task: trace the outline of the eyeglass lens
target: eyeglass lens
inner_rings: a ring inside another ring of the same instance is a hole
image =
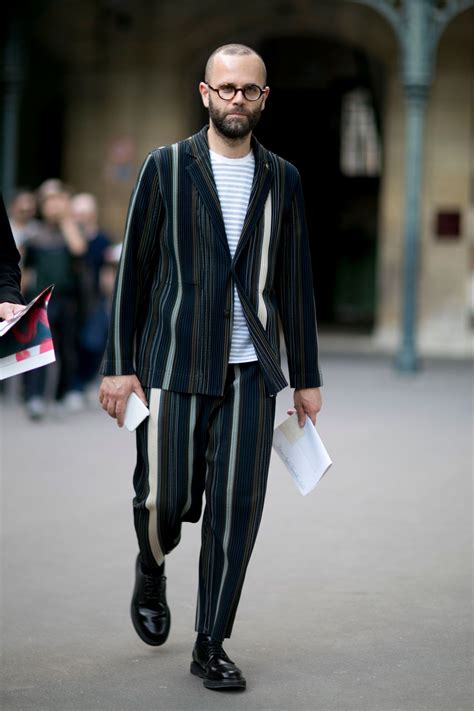
[[[263,92],[259,86],[255,85],[247,85],[241,89],[245,98],[250,101],[254,101],[261,97]],[[220,97],[225,100],[229,100],[233,98],[239,89],[233,85],[225,85],[218,87],[217,92]]]

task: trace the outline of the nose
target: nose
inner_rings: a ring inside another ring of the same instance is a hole
[[[240,88],[238,88],[233,98],[233,103],[241,103],[245,101],[245,97],[243,92],[244,90]]]

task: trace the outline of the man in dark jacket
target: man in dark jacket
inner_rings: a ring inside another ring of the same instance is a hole
[[[245,688],[246,682],[239,668],[226,655],[221,642],[230,636],[246,572],[263,511],[274,424],[275,395],[287,385],[280,363],[279,316],[282,322],[287,349],[290,380],[299,424],[304,427],[307,415],[314,424],[321,405],[315,306],[302,188],[297,169],[259,144],[252,134],[269,93],[264,62],[252,49],[241,45],[225,45],[211,54],[199,89],[211,123],[188,140],[150,152],[141,171],[131,201],[113,305],[100,394],[101,406],[122,425],[127,400],[132,392],[149,405],[150,416],[137,430],[134,513],[140,551],[136,565],[136,584],[131,606],[133,626],[144,642],[157,646],[165,642],[171,625],[165,594],[164,558],[179,544],[182,521],[198,522],[205,492],[206,503],[203,515],[195,645],[190,669],[210,689]]]
[[[17,312],[21,311],[24,301],[20,289],[21,275],[19,265],[20,259],[20,255],[16,247],[2,195],[0,193],[0,319],[6,320],[12,318]]]

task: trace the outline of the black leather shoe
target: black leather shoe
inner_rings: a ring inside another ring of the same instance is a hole
[[[153,646],[159,646],[165,643],[169,633],[171,618],[166,599],[166,577],[162,575],[151,575],[145,572],[139,555],[136,562],[136,580],[131,605],[131,616],[133,625],[140,638],[146,643]]]
[[[191,673],[203,679],[203,684],[206,688],[215,690],[224,689],[246,689],[246,681],[241,672],[223,650],[222,645],[219,641],[214,640],[210,637],[207,637],[201,641],[197,640],[193,650],[193,661],[190,669]]]

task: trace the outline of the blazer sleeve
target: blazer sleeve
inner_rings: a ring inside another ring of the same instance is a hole
[[[322,379],[318,358],[318,339],[311,259],[308,237],[303,193],[300,176],[294,167],[290,165],[290,170],[294,171],[293,180],[289,181],[293,186],[289,205],[284,217],[278,254],[276,292],[288,359],[290,385],[297,389],[322,386]]]
[[[24,300],[20,290],[21,273],[19,267],[20,255],[16,247],[7,213],[2,196],[0,194],[0,302],[8,302],[18,304],[25,304]]]
[[[156,164],[151,152],[143,163],[134,189],[131,196],[126,223],[121,258],[116,278],[112,302],[107,343],[100,371],[104,375],[129,375],[135,373],[135,338],[140,319],[148,301],[147,297],[150,286],[151,270],[156,263],[157,244],[162,208],[162,202]]]

